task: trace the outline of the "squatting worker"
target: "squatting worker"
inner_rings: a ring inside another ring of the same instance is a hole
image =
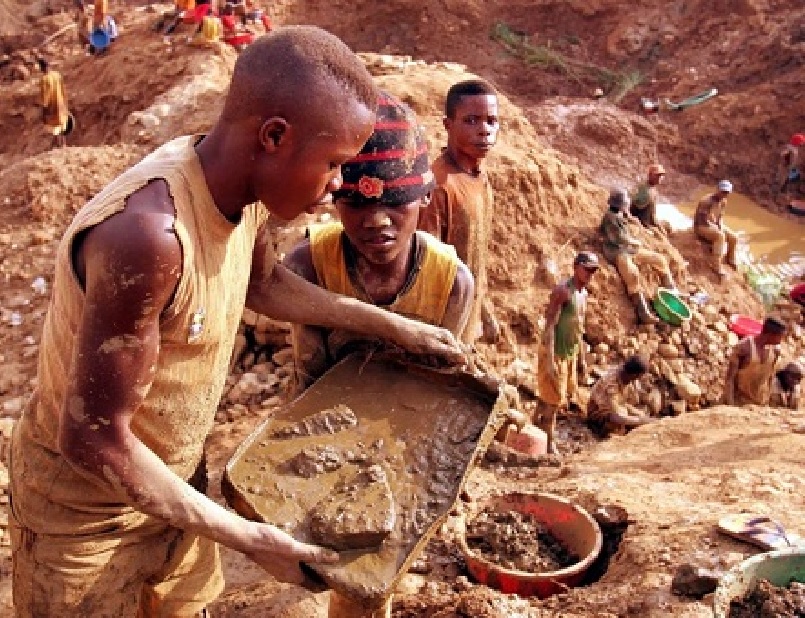
[[[717,190],[701,199],[697,206],[694,217],[694,231],[698,237],[712,245],[713,269],[721,276],[726,275],[722,265],[722,260],[735,269],[736,265],[736,257],[737,235],[723,224],[723,214],[726,207],[728,197],[734,188],[730,180],[723,180],[718,183]]]
[[[538,354],[537,377],[540,403],[534,421],[547,434],[547,448],[549,453],[558,454],[554,436],[555,421],[559,408],[567,405],[569,398],[575,393],[577,385],[577,371],[586,372],[585,352],[583,338],[588,283],[600,266],[597,254],[590,252],[579,252],[574,260],[572,276],[552,290],[545,314],[545,325]]]
[[[648,363],[642,356],[632,355],[619,365],[609,368],[592,387],[588,403],[587,422],[591,429],[600,437],[607,437],[612,434],[623,435],[633,428],[656,421],[627,400],[635,395],[635,382],[648,371]]]
[[[381,93],[375,129],[359,154],[342,167],[343,185],[332,194],[340,221],[310,227],[309,236],[288,253],[283,264],[309,281],[336,293],[348,295],[415,319],[446,328],[459,337],[465,327],[474,296],[473,278],[467,267],[459,260],[453,247],[416,228],[420,211],[427,206],[428,193],[433,189],[433,175],[429,167],[427,143],[413,111],[388,93]],[[292,326],[292,334],[297,388],[304,389],[346,354],[367,343],[352,333],[297,324]]]
[[[787,330],[785,324],[777,318],[770,316],[765,319],[760,334],[746,338],[734,346],[728,364],[724,390],[724,404],[729,405],[742,405],[749,404],[768,405],[773,380],[780,361],[781,352],[779,347]]]
[[[301,581],[299,562],[337,561],[335,552],[298,542],[273,526],[245,520],[204,496],[203,443],[213,424],[243,306],[276,319],[385,336],[416,352],[461,358],[451,333],[321,289],[275,263],[265,210],[284,221],[315,210],[341,183],[340,166],[358,152],[373,129],[378,92],[363,64],[340,40],[320,29],[300,26],[280,29],[249,46],[238,59],[221,117],[207,136],[185,136],[169,142],[109,184],[75,216],[58,249],[53,294],[42,337],[37,386],[11,439],[11,523],[14,599],[17,616],[188,616],[198,613],[221,592],[223,585],[217,542],[240,551],[279,576]]]
[[[461,340],[472,345],[482,334],[486,342],[495,342],[499,336],[499,326],[493,315],[491,303],[487,295],[488,244],[491,234],[494,206],[493,192],[483,164],[486,157],[496,143],[499,129],[498,97],[494,88],[483,80],[468,80],[452,85],[447,93],[443,123],[447,133],[447,146],[432,164],[436,187],[432,194],[430,205],[421,211],[419,228],[432,234],[442,241],[455,247],[458,256],[469,268],[475,280],[475,299],[470,317]]]

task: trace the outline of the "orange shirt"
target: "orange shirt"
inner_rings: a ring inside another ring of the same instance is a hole
[[[474,342],[480,325],[482,301],[487,291],[488,242],[491,234],[493,207],[493,193],[485,171],[481,170],[478,175],[469,174],[455,165],[450,156],[443,152],[431,165],[437,186],[432,193],[430,205],[421,211],[418,228],[432,234],[442,241],[455,247],[458,256],[469,268],[475,279],[475,296],[471,313],[462,340],[470,343]]]

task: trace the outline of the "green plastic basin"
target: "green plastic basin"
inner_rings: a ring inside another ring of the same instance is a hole
[[[691,313],[687,305],[672,291],[664,288],[660,288],[653,300],[653,305],[657,313],[661,319],[669,324],[676,326],[680,326],[684,321],[690,319]]]
[[[786,587],[792,582],[805,583],[805,548],[796,547],[758,554],[740,563],[722,577],[714,595],[713,604],[715,618],[727,618],[729,614],[730,602],[734,599],[739,599],[752,590],[760,579],[765,579],[775,586]]]

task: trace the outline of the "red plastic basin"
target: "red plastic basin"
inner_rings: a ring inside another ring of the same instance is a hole
[[[730,330],[742,337],[758,335],[762,330],[762,322],[748,316],[739,314],[735,314],[730,317],[729,326]]]
[[[476,581],[507,593],[544,598],[564,591],[579,584],[587,570],[596,559],[601,551],[603,539],[599,525],[584,509],[558,496],[545,493],[528,494],[510,493],[501,495],[493,495],[472,504],[470,513],[460,516],[458,523],[460,532],[457,539],[460,548],[463,553],[470,573]],[[551,534],[571,551],[580,557],[580,562],[557,571],[534,573],[508,569],[487,560],[469,548],[466,541],[466,522],[488,507],[501,512],[515,511],[534,515],[542,522]]]

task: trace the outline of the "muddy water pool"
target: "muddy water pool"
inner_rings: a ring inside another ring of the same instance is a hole
[[[805,223],[777,215],[764,208],[746,196],[739,193],[734,193],[729,196],[724,217],[725,225],[741,234],[742,246],[739,256],[743,260],[778,266],[783,266],[795,276],[805,274]],[[714,188],[701,188],[692,195],[690,200],[677,204],[661,203],[658,208],[658,217],[667,221],[676,229],[689,229],[692,225],[692,218],[698,201]]]

